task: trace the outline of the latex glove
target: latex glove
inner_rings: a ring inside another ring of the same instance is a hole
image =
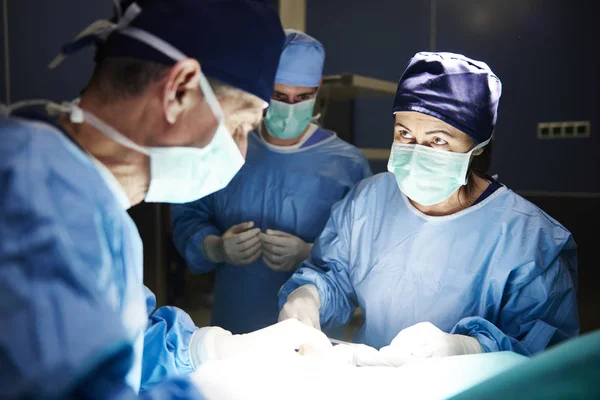
[[[279,321],[283,321],[289,319],[296,319],[310,327],[321,330],[319,313],[320,303],[320,297],[316,286],[308,284],[301,286],[292,292],[289,295],[279,315]]]
[[[301,262],[309,258],[312,245],[293,235],[284,232],[268,229],[266,232],[259,235],[262,242],[263,254],[263,259],[266,265],[275,271],[284,272],[294,271],[299,266]]]
[[[261,241],[259,236],[260,232],[259,228],[253,228],[255,222],[247,222],[233,226],[220,237],[215,235],[208,235],[204,240],[202,246],[202,251],[205,258],[214,263],[225,263],[235,265],[244,265],[249,264],[257,260],[260,256],[262,252],[262,248]]]
[[[385,364],[385,359],[380,354],[378,350],[369,346],[361,344],[336,344],[328,357],[336,361],[356,366],[372,366]]]
[[[195,368],[205,361],[221,360],[236,356],[251,355],[264,358],[269,354],[280,355],[287,353],[292,354],[313,355],[317,356],[327,354],[331,351],[332,346],[328,338],[320,331],[309,327],[294,319],[290,319],[248,334],[233,335],[228,331],[218,327],[201,328],[193,334],[189,347],[190,359]]]
[[[422,322],[414,325],[401,331],[391,343],[390,345],[382,348],[379,353],[379,357],[373,357],[369,360],[365,361],[361,360],[362,364],[390,366],[400,366],[408,363],[421,361],[431,358],[483,353],[484,351],[477,339],[469,336],[454,334],[449,334],[444,332],[429,322]]]

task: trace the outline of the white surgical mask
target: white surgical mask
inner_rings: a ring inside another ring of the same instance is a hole
[[[428,206],[437,204],[447,199],[462,186],[466,184],[468,168],[474,151],[487,145],[491,140],[487,140],[466,153],[459,153],[444,151],[421,145],[397,143],[393,143],[388,165],[388,171],[394,173],[399,188],[407,197],[421,205]]]
[[[150,182],[148,191],[145,198],[145,202],[178,203],[185,203],[194,201],[224,188],[236,174],[243,165],[245,161],[240,151],[224,123],[220,113],[220,109],[214,109],[218,104],[213,92],[205,78],[201,77],[200,83],[205,99],[219,120],[219,124],[213,139],[205,148],[189,147],[144,147],[135,143],[102,121],[91,113],[78,107],[76,103],[70,103],[59,106],[50,105],[50,112],[55,112],[52,108],[69,113],[72,122],[77,123],[86,122],[108,137],[126,147],[147,155],[150,159]]]
[[[205,99],[219,123],[213,139],[205,148],[183,147],[170,147],[150,148],[151,181],[145,201],[150,202],[184,203],[194,201],[224,188],[233,178],[244,164],[245,160],[225,124],[223,114],[216,97],[206,78],[201,73],[200,78],[200,85]]]
[[[282,139],[294,139],[301,135],[310,123],[313,117],[313,111],[316,99],[315,98],[292,104],[275,100],[271,100],[269,108],[264,119],[268,132],[273,136]]]

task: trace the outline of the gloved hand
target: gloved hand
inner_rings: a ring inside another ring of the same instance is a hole
[[[469,336],[454,334],[449,334],[444,332],[429,322],[423,322],[414,325],[401,331],[394,339],[389,346],[383,347],[379,352],[379,356],[369,355],[370,359],[360,360],[361,365],[392,366],[400,366],[408,363],[421,361],[428,358],[435,358],[460,355],[483,353],[484,351],[477,339]]]
[[[330,353],[329,357],[336,361],[357,366],[372,366],[385,364],[385,361],[380,354],[378,350],[369,346],[362,344],[356,344],[340,344],[334,345],[333,349]]]
[[[296,319],[310,327],[321,330],[319,313],[320,303],[320,297],[316,286],[308,284],[298,287],[297,289],[290,293],[279,315],[279,321],[283,321],[289,319]]]
[[[331,350],[332,346],[328,338],[321,332],[305,325],[294,319],[290,319],[248,334],[234,335],[224,329],[216,327],[201,328],[194,333],[189,345],[190,359],[195,368],[204,362],[212,360],[220,360],[241,355],[255,355],[262,358],[269,353],[280,355],[286,352],[292,354],[313,355],[317,356],[326,354]]]
[[[259,228],[252,229],[254,222],[247,222],[233,226],[220,237],[215,235],[207,235],[202,244],[202,252],[205,258],[214,263],[226,263],[234,265],[244,265],[249,264],[257,260],[260,256],[262,252],[262,248],[261,241],[259,236],[260,232]]]
[[[262,243],[263,253],[263,259],[266,265],[275,271],[286,272],[295,270],[301,262],[309,258],[312,245],[293,235],[283,232],[269,229],[264,233],[260,233],[260,239]]]

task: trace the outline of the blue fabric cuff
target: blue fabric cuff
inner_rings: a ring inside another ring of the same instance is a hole
[[[460,320],[450,333],[453,334],[459,334],[473,337],[477,339],[485,352],[508,351],[513,351],[513,347],[510,340],[502,331],[489,321],[479,317],[468,317]]]
[[[193,235],[191,237],[186,247],[184,256],[190,269],[193,274],[200,274],[209,272],[216,268],[218,264],[213,263],[205,258],[202,252],[202,244],[205,238],[209,235],[221,236],[222,233],[215,226],[210,226],[200,230]]]
[[[194,370],[190,359],[189,350],[190,343],[193,333],[198,329],[189,316],[180,308],[164,306],[157,309],[150,317],[149,324],[144,337],[144,351],[142,375],[142,389],[146,390],[150,387],[169,377],[188,374]]]
[[[282,308],[290,294],[299,287],[305,284],[311,284],[316,285],[313,281],[306,279],[306,277],[300,273],[296,272],[292,276],[281,288],[278,295],[279,303],[279,312]]]
[[[536,354],[542,352],[549,345],[551,340],[554,336],[558,328],[552,326],[539,319],[529,331],[525,337],[521,342],[526,349],[528,349],[531,354]]]

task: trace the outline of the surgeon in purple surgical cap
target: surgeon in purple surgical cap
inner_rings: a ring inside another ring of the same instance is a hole
[[[365,322],[354,340],[380,349],[377,365],[400,365],[425,358],[510,350],[525,355],[536,354],[548,347],[577,335],[579,331],[576,297],[577,281],[576,245],[570,232],[541,210],[488,175],[492,142],[501,90],[501,81],[485,63],[457,54],[423,52],[413,56],[401,77],[393,105],[394,136],[388,166],[389,171],[364,180],[333,208],[332,215],[314,246],[311,256],[283,287],[280,293],[281,319],[296,318],[313,326],[333,327],[347,324],[357,306],[365,313]]]

